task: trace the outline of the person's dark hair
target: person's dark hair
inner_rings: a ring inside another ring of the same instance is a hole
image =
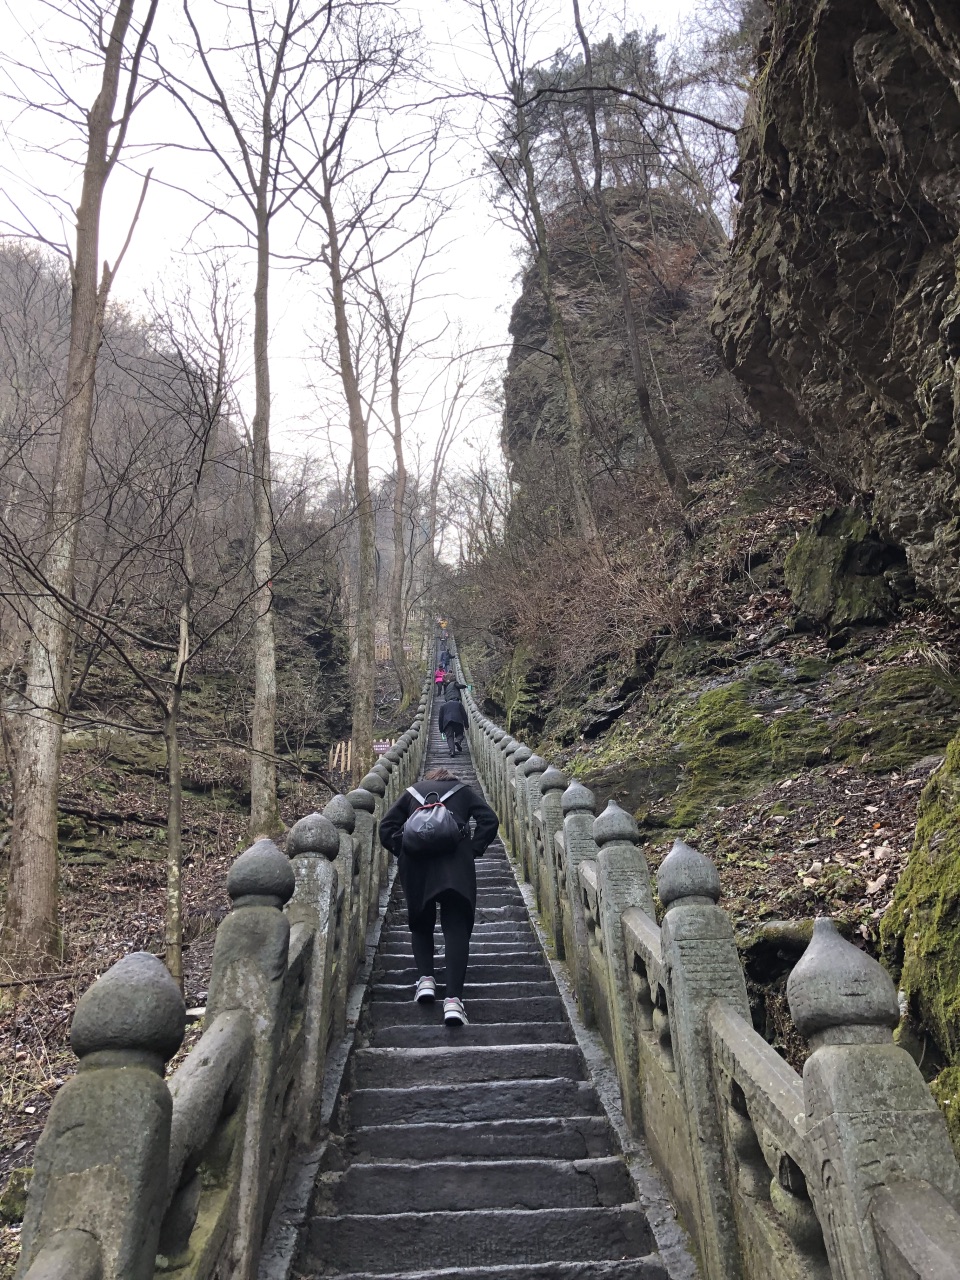
[[[425,780],[447,780],[458,781],[457,775],[442,767],[438,767],[430,771],[424,775]]]

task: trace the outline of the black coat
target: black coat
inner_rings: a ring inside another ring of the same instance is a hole
[[[461,701],[446,701],[439,708],[438,722],[439,732],[444,733],[451,724],[465,727],[467,723],[467,715]]]
[[[461,691],[467,688],[466,684],[461,684],[451,677],[444,685],[444,697],[447,702],[461,702]]]
[[[419,804],[407,790],[379,821],[380,842],[399,859],[398,869],[409,915],[418,915],[427,904],[445,890],[454,890],[476,907],[477,888],[474,861],[498,835],[498,817],[474,788],[464,785],[447,803],[447,808],[464,827],[473,819],[473,835],[465,838],[451,854],[427,859],[412,859],[401,852],[402,831],[406,821]],[[442,795],[456,785],[456,780],[421,780],[414,785],[422,796],[429,790],[437,790]]]

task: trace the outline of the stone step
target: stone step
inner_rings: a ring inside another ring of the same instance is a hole
[[[497,962],[527,964],[539,962],[545,963],[545,956],[539,946],[532,942],[524,948],[518,943],[488,943],[472,940],[470,948],[470,957],[482,958],[483,963],[489,964]],[[375,964],[382,969],[408,967],[414,958],[409,940],[404,948],[396,944],[394,949],[377,951]],[[445,954],[441,934],[435,941],[435,959],[439,962],[444,959]]]
[[[566,1116],[601,1113],[600,1102],[591,1084],[567,1079],[532,1079],[465,1084],[356,1089],[349,1095],[349,1116],[351,1125],[363,1126],[388,1124],[442,1122],[450,1124],[495,1119],[521,1119],[531,1116]]]
[[[428,1122],[406,1123],[391,1125],[361,1126],[350,1130],[345,1139],[345,1151],[354,1156],[391,1160],[496,1159],[546,1158],[570,1160],[592,1158],[615,1154],[619,1147],[605,1115],[581,1115],[561,1117],[529,1117],[453,1124]]]
[[[543,981],[550,979],[550,972],[545,963],[487,963],[485,957],[475,957],[471,955],[467,971],[466,981],[473,985],[488,983]],[[402,984],[416,984],[419,975],[417,968],[412,965],[404,967],[393,965],[382,967],[377,961],[371,975],[371,983]],[[434,966],[434,975],[438,984],[443,985],[446,979],[445,962],[435,957]]]
[[[521,998],[472,998],[466,1011],[472,1024],[542,1020],[547,1021],[561,1019],[566,1015],[563,1003],[555,988],[552,995]],[[371,1001],[367,1004],[364,1017],[367,1024],[374,1028],[399,1025],[427,1025],[437,1023],[442,1017],[442,1007],[418,1004],[413,999],[413,987],[405,987],[406,999]]]
[[[472,983],[468,969],[463,998],[465,1002],[480,999],[519,999],[528,997],[549,996],[557,991],[555,982],[551,980],[538,981],[490,982]],[[399,984],[382,982],[373,984],[370,989],[371,1002],[392,1001],[411,1002],[411,988],[409,983]]]
[[[576,1044],[462,1046],[455,1040],[451,1045],[434,1048],[400,1048],[384,1047],[356,1049],[351,1058],[353,1088],[358,1089],[378,1088],[387,1082],[401,1082],[407,1089],[419,1084],[432,1085],[442,1081],[444,1086],[485,1082],[554,1079],[583,1080],[586,1074],[582,1053]]]
[[[574,1161],[544,1159],[424,1163],[353,1163],[342,1176],[332,1196],[332,1213],[390,1215],[402,1208],[404,1213],[472,1210],[477,1209],[537,1209],[616,1206],[633,1200],[633,1187],[623,1159],[615,1157]]]
[[[455,1267],[462,1274],[468,1267],[632,1258],[645,1258],[654,1251],[652,1234],[640,1207],[633,1205],[614,1208],[526,1210],[481,1210],[466,1212],[409,1213],[311,1218],[299,1269],[316,1276],[335,1275],[347,1270],[367,1271],[379,1276],[413,1270],[429,1259],[433,1268]]]
[[[484,1024],[473,1022],[462,1028],[448,1028],[441,1024],[384,1027],[371,1032],[371,1047],[422,1048],[448,1046],[452,1041],[460,1046],[469,1045],[552,1044],[575,1043],[573,1030],[567,1022],[533,1022]]]
[[[377,1280],[669,1280],[668,1273],[656,1254],[643,1258],[630,1258],[616,1261],[572,1262],[551,1262],[540,1264],[442,1268],[438,1270],[379,1273],[342,1273],[337,1280],[372,1280],[375,1274]]]

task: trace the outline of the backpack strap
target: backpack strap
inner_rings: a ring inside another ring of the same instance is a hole
[[[425,804],[425,797],[420,795],[420,793],[412,786],[410,786],[406,789],[409,794],[413,796],[417,802],[421,805]]]
[[[463,788],[465,784],[460,783],[455,786],[440,798],[440,802],[444,803],[457,792]]]

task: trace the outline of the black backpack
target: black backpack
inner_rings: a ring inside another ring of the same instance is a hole
[[[452,853],[468,833],[468,829],[461,825],[444,803],[465,785],[457,784],[442,795],[434,789],[422,795],[412,786],[406,789],[418,803],[417,807],[404,824],[402,836],[402,851],[412,858],[423,859],[442,856]]]

